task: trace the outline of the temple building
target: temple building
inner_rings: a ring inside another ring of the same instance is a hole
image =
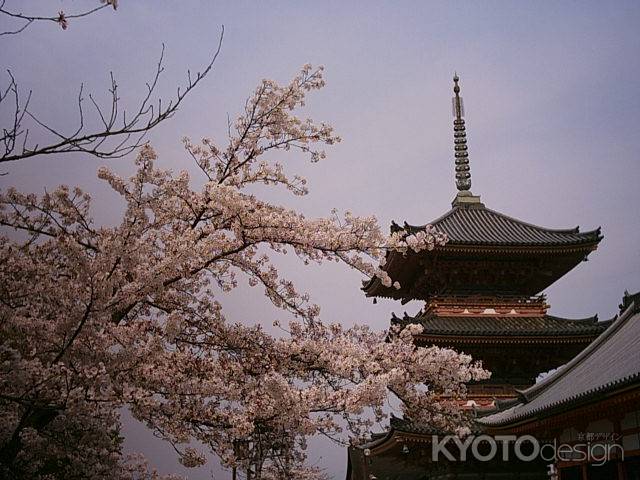
[[[530,435],[550,441],[554,439],[566,446],[562,455],[554,465],[553,473],[561,480],[640,480],[640,292],[633,295],[626,294],[620,307],[620,313],[609,328],[568,364],[532,387],[523,391],[512,401],[501,405],[500,412],[476,420],[487,432],[493,435],[511,434]]]
[[[472,416],[480,417],[473,427],[478,432],[511,432],[512,423],[520,419],[516,411],[527,392],[538,392],[541,384],[534,385],[538,375],[581,358],[599,336],[619,320],[598,321],[597,316],[579,319],[562,318],[547,314],[549,306],[542,292],[588,257],[598,246],[603,237],[599,229],[582,232],[577,228],[557,230],[533,225],[488,208],[477,195],[471,194],[471,177],[463,107],[458,77],[455,75],[453,96],[455,168],[457,193],[448,212],[428,224],[447,235],[449,242],[430,251],[401,253],[389,252],[383,268],[393,280],[400,282],[400,289],[385,286],[378,278],[363,285],[365,296],[397,299],[403,304],[413,300],[424,301],[424,306],[416,315],[392,316],[391,323],[399,325],[418,323],[425,328],[415,339],[416,345],[448,347],[469,354],[493,374],[490,379],[469,385],[466,406]],[[409,419],[392,417],[388,432],[372,435],[372,440],[365,446],[349,448],[348,480],[400,479],[407,480],[445,479],[548,479],[548,461],[525,462],[432,462],[430,442],[434,431]],[[413,233],[425,227],[392,223],[392,232]],[[636,367],[640,367],[640,358],[636,358]]]

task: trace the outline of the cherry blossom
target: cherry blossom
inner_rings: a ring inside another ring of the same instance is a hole
[[[196,191],[187,172],[173,172],[156,167],[157,154],[150,145],[142,148],[135,161],[138,171],[124,179],[106,167],[97,172],[126,206],[120,224],[97,226],[90,216],[91,197],[81,189],[63,186],[40,197],[10,188],[0,194],[0,223],[7,230],[0,240],[0,337],[0,465],[3,475],[18,478],[160,478],[143,459],[123,456],[119,412],[125,407],[157,435],[173,445],[182,464],[191,468],[205,463],[207,450],[217,455],[224,465],[254,479],[322,478],[322,470],[305,464],[306,438],[319,434],[345,444],[365,441],[373,422],[385,419],[384,407],[390,395],[399,398],[404,415],[437,427],[464,430],[467,421],[459,408],[468,381],[487,378],[488,373],[467,355],[434,347],[415,347],[412,337],[422,331],[418,324],[379,333],[362,324],[349,328],[321,319],[319,307],[280,274],[269,253],[294,252],[304,264],[337,261],[399,289],[399,284],[380,267],[387,252],[427,251],[447,240],[429,227],[411,235],[382,235],[375,218],[333,212],[326,218],[307,218],[297,211],[260,200],[249,188],[257,183],[284,187],[297,196],[307,193],[307,180],[288,173],[283,164],[270,159],[296,149],[314,163],[326,157],[321,147],[340,141],[329,125],[296,118],[294,111],[304,105],[307,94],[324,86],[323,70],[306,65],[288,85],[262,80],[231,127],[230,141],[223,148],[208,138],[197,144],[185,138],[186,152],[204,174],[205,184]],[[241,279],[262,290],[275,307],[291,313],[291,320],[283,323],[281,336],[268,334],[256,318],[227,318],[222,307],[226,292],[239,287]]]

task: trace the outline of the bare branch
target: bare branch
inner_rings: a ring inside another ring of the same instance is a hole
[[[12,125],[2,130],[0,141],[0,162],[9,162],[42,155],[77,152],[89,154],[99,158],[120,158],[132,152],[144,144],[147,133],[162,122],[172,117],[178,109],[185,98],[210,72],[220,52],[224,35],[223,25],[216,50],[211,60],[202,72],[198,72],[194,77],[188,70],[186,86],[178,88],[176,97],[164,104],[159,97],[156,103],[152,98],[164,69],[164,44],[152,79],[147,85],[147,92],[132,116],[127,116],[127,111],[120,112],[120,98],[118,94],[118,86],[113,73],[110,73],[111,84],[109,90],[111,98],[110,106],[108,110],[102,108],[90,93],[89,98],[96,111],[98,120],[103,128],[96,131],[88,131],[83,105],[84,99],[83,95],[84,85],[80,87],[77,101],[78,115],[78,127],[73,133],[63,133],[40,118],[29,110],[31,91],[21,104],[18,85],[12,73],[8,72],[10,80],[8,85],[4,90],[0,90],[0,110],[12,99],[13,119]],[[28,130],[23,127],[25,115],[43,130],[56,138],[52,142],[41,146],[37,144],[31,146],[27,142]]]

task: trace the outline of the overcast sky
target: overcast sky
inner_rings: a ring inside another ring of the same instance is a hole
[[[364,215],[375,214],[385,229],[392,220],[422,225],[446,212],[455,196],[451,104],[453,71],[459,72],[466,112],[473,190],[489,208],[549,228],[581,227],[585,231],[602,225],[604,239],[591,257],[546,291],[552,314],[576,318],[599,314],[602,319],[614,316],[624,290],[640,290],[640,170],[638,157],[640,98],[640,2],[407,2],[209,1],[121,0],[118,12],[104,10],[89,18],[72,21],[65,32],[52,23],[34,25],[19,35],[0,37],[0,65],[11,69],[24,91],[33,89],[32,109],[48,122],[71,130],[76,119],[75,98],[80,84],[106,102],[109,70],[117,76],[123,102],[133,108],[153,73],[163,41],[166,46],[166,71],[159,90],[167,99],[185,79],[187,67],[194,71],[205,65],[215,49],[222,23],[226,30],[222,52],[211,75],[194,91],[174,118],[158,127],[150,136],[162,166],[198,174],[181,148],[180,138],[209,136],[225,144],[227,115],[237,116],[244,101],[262,77],[287,82],[306,63],[325,65],[327,86],[310,97],[306,114],[334,125],[344,142],[329,149],[326,161],[312,166],[291,154],[291,171],[307,175],[312,192],[303,200],[276,193],[268,198],[314,215],[327,215],[333,207]],[[309,291],[322,308],[323,319],[386,328],[392,311],[415,313],[422,305],[382,301],[375,305],[360,292],[360,276],[342,266],[302,269],[291,259],[282,262],[282,271]],[[98,223],[113,223],[122,209],[115,195],[96,178],[96,169],[105,163],[123,174],[133,171],[131,157],[107,162],[76,155],[32,159],[1,167],[9,174],[0,178],[1,187],[12,185],[36,193],[63,183],[78,184],[94,194],[94,215]],[[268,323],[283,315],[266,307],[257,290],[243,287],[225,303],[231,320]],[[144,451],[163,472],[182,472],[170,450],[151,438],[143,426],[127,421],[127,449]],[[72,13],[98,1],[7,1],[6,8],[37,14]],[[345,476],[346,451],[322,442],[313,442],[311,457],[337,478]],[[211,466],[190,473],[196,479],[210,477]],[[0,30],[16,26],[0,18]]]

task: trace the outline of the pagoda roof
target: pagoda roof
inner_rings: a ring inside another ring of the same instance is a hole
[[[445,435],[452,434],[453,432],[433,425],[415,421],[409,418],[397,416],[391,412],[389,419],[389,427],[387,431],[371,434],[371,441],[359,446],[354,447],[359,450],[372,449],[386,443],[394,437],[394,433],[398,432],[407,434],[428,435]],[[484,427],[472,421],[468,425],[474,435],[484,432]]]
[[[603,238],[600,228],[583,232],[577,227],[569,229],[550,229],[522,221],[485,207],[477,196],[466,196],[458,195],[453,203],[453,208],[432,222],[422,226],[392,223],[391,233],[400,232],[408,235],[424,230],[428,224],[448,236],[445,245],[436,245],[434,251],[408,252],[404,253],[393,251],[387,253],[386,264],[382,267],[394,281],[399,281],[401,288],[385,287],[378,277],[362,283],[366,295],[394,298],[406,301],[413,299],[428,299],[432,294],[454,293],[488,293],[533,295],[543,290],[587,258]],[[495,273],[493,277],[486,274],[487,271]],[[468,266],[474,261],[478,263],[472,267]]]
[[[442,435],[451,434],[452,432],[447,430],[435,427],[431,425],[420,422],[415,422],[408,418],[402,418],[391,414],[389,423],[390,429],[401,432],[424,435]],[[472,421],[469,426],[472,434],[478,434],[483,432],[483,428]]]
[[[454,316],[442,316],[418,314],[415,318],[405,314],[404,318],[392,317],[392,323],[403,325],[414,323],[424,326],[423,336],[447,336],[451,335],[462,336],[461,341],[466,336],[553,336],[598,335],[610,325],[611,321],[598,322],[598,315],[582,319],[570,319],[547,315],[530,316],[512,315],[493,315],[489,314]]]
[[[393,413],[389,419],[389,428],[398,432],[419,434],[420,435],[448,435],[454,432],[427,424],[423,422],[415,422],[409,418],[396,417]],[[472,434],[477,434],[482,433],[484,429],[479,425],[472,421],[469,425]]]
[[[590,401],[604,394],[608,394],[633,385],[640,386],[640,292],[633,295],[626,294],[622,305],[624,309],[609,328],[570,362],[542,381],[520,393],[520,402],[499,412],[477,420],[484,426],[500,427],[548,416]]]
[[[429,223],[437,230],[446,234],[448,238],[448,245],[510,246],[567,246],[598,243],[603,237],[600,228],[585,232],[580,232],[579,227],[568,229],[551,229],[539,226],[522,221],[485,207],[483,203],[454,204],[454,207],[442,216]],[[397,231],[402,228],[410,234],[425,229],[426,225],[414,226],[405,223],[404,227],[392,226],[392,231]]]

